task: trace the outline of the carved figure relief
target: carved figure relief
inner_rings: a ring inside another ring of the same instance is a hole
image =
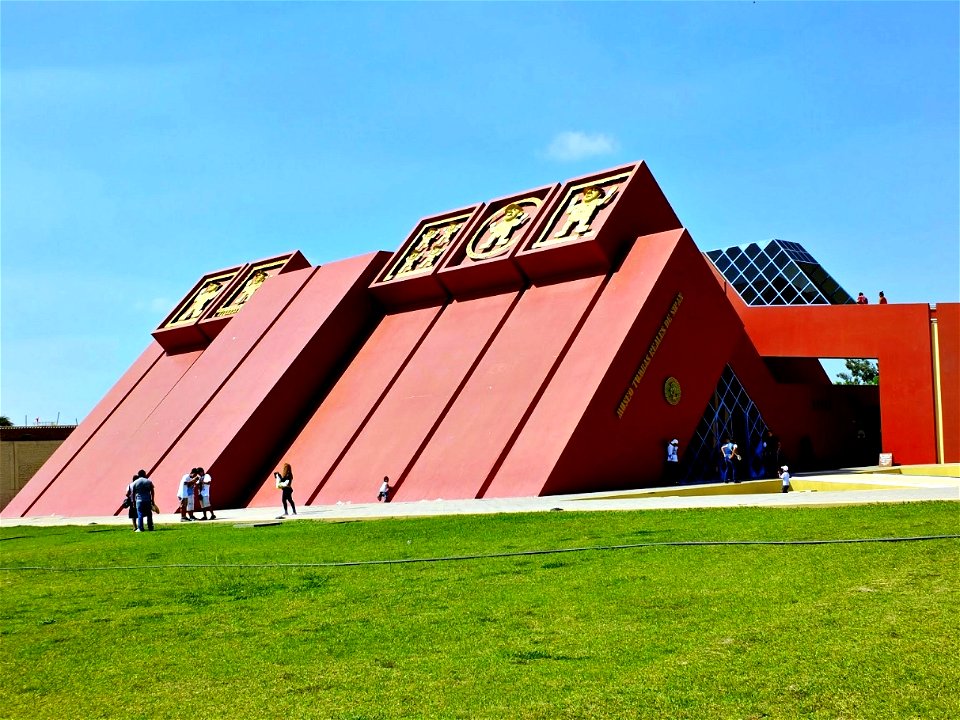
[[[497,256],[507,251],[519,239],[520,235],[517,231],[532,217],[524,209],[524,205],[533,210],[540,207],[542,202],[539,198],[531,197],[509,204],[496,213],[484,224],[467,245],[466,250],[467,256],[474,260],[480,260]]]
[[[540,247],[570,240],[577,240],[592,237],[596,231],[593,225],[600,211],[607,206],[618,196],[620,182],[627,178],[627,173],[592,181],[583,185],[575,186],[568,191],[561,210],[556,212],[550,224],[554,232],[545,234],[534,243],[532,247]]]
[[[214,281],[209,281],[201,288],[187,307],[167,325],[172,325],[184,323],[195,320],[201,316],[204,310],[217,295],[223,287],[222,283]]]
[[[599,210],[613,200],[617,193],[616,186],[607,194],[599,185],[590,185],[579,194],[572,197],[565,211],[567,218],[565,224],[553,237],[558,238],[568,237],[571,233],[575,233],[581,237],[592,235],[590,224]]]
[[[426,226],[417,240],[398,262],[394,270],[383,279],[388,280],[400,278],[407,275],[418,274],[429,270],[436,266],[441,258],[452,243],[457,233],[464,224],[465,216]]]
[[[249,277],[240,290],[230,301],[216,311],[215,316],[220,317],[235,314],[260,287],[268,276],[267,272],[262,269],[258,269]]]

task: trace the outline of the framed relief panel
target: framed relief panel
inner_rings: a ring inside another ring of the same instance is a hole
[[[269,278],[283,273],[306,268],[310,266],[306,258],[298,251],[289,253],[247,264],[238,275],[236,280],[228,290],[220,295],[204,315],[199,324],[202,332],[210,339],[216,337],[230,319],[239,312]]]
[[[422,304],[439,303],[448,299],[447,291],[437,278],[437,272],[451,250],[460,240],[465,229],[470,223],[481,206],[477,204],[420,220],[398,250],[390,259],[382,272],[369,288],[387,309]]]
[[[553,184],[490,201],[482,206],[469,226],[464,231],[458,243],[447,256],[438,273],[439,280],[454,298],[519,288],[524,284],[525,280],[513,257],[534,225],[541,212],[549,208],[559,188],[559,184]]]
[[[614,264],[626,245],[640,235],[679,228],[680,224],[645,163],[639,162],[594,173],[567,181],[560,189],[557,201],[541,217],[517,254],[517,261],[526,276],[534,280],[548,277],[606,272]]]

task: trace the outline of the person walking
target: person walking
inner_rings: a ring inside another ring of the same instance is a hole
[[[137,517],[137,527],[136,532],[143,532],[144,528],[144,519],[147,519],[147,530],[154,531],[153,514],[154,494],[155,492],[153,483],[147,476],[145,471],[142,469],[137,472],[136,480],[131,484],[131,492],[133,493],[136,505]]]
[[[378,502],[389,502],[389,480],[388,476],[385,476],[380,486],[378,496]]]
[[[282,515],[287,516],[291,511],[294,516],[298,513],[292,496],[293,490],[292,491],[293,474],[291,465],[285,462],[282,466],[280,472],[275,472],[275,476],[277,481],[276,487],[281,490],[281,496],[284,513]]]

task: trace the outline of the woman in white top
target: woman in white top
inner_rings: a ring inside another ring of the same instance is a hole
[[[207,520],[207,514],[208,508],[210,513],[210,519],[215,521],[216,517],[211,507],[210,496],[210,486],[212,478],[209,473],[205,473],[201,466],[197,471],[200,494],[200,503],[203,514],[202,520]]]

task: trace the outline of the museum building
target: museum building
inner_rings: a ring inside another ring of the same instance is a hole
[[[395,253],[377,252],[319,266],[292,252],[204,274],[154,331],[147,349],[3,511],[4,516],[117,514],[127,478],[141,467],[154,479],[161,511],[172,511],[180,477],[200,465],[213,475],[214,507],[277,506],[272,472],[283,461],[294,467],[297,502],[310,505],[374,501],[381,478],[389,476],[395,502],[436,499],[519,497],[647,487],[663,484],[666,444],[679,439],[681,483],[716,482],[720,445],[729,438],[739,447],[739,479],[768,475],[763,444],[774,440],[795,472],[877,464],[881,452],[901,464],[960,462],[960,303],[859,305],[800,244],[778,239],[701,253],[643,162],[638,162],[421,218]],[[880,386],[833,385],[818,358],[873,358],[880,365]]]

